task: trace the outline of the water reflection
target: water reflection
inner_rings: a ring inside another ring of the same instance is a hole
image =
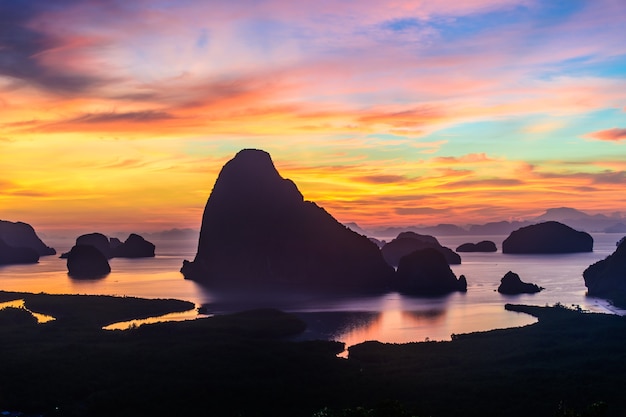
[[[376,340],[388,343],[403,343],[430,340],[442,341],[451,339],[453,334],[467,333],[501,328],[518,327],[534,323],[536,319],[528,315],[505,310],[501,298],[490,290],[484,292],[492,298],[484,298],[482,302],[468,302],[466,295],[458,293],[447,296],[430,298],[422,297],[410,297],[396,293],[373,296],[351,297],[342,297],[322,295],[315,296],[303,294],[213,293],[213,302],[206,306],[209,312],[216,314],[267,307],[277,308],[295,314],[307,323],[307,330],[296,340],[328,339],[342,341],[349,346],[369,340]]]
[[[146,324],[151,324],[164,322],[194,320],[200,318],[205,318],[210,316],[206,314],[199,314],[198,309],[195,308],[191,310],[183,312],[171,313],[159,316],[142,319],[137,319],[121,322],[113,323],[102,328],[105,330],[126,330]]]
[[[485,306],[468,313],[460,314],[454,310],[433,310],[405,311],[401,309],[393,309],[376,312],[314,313],[296,313],[308,324],[308,330],[301,338],[308,339],[322,338],[341,341],[345,343],[347,347],[364,341],[375,340],[385,343],[403,343],[432,340],[441,341],[451,340],[453,334],[457,334],[491,330],[497,328],[521,327],[536,322],[536,318],[520,313],[510,312],[502,313],[502,306]]]
[[[34,312],[25,307],[25,302],[22,298],[18,300],[14,300],[6,302],[0,302],[0,310],[7,308],[20,308],[26,310],[36,318],[38,323],[44,323],[55,320],[55,317],[39,313]]]

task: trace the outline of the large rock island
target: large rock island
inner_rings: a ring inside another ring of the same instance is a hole
[[[379,292],[389,288],[394,271],[384,260],[377,246],[366,237],[358,234],[338,222],[322,208],[305,199],[291,180],[282,178],[274,166],[269,154],[260,150],[246,149],[241,151],[221,169],[204,211],[197,252],[194,262],[184,261],[181,271],[186,278],[201,282],[213,288],[246,291],[256,289],[337,292]]]
[[[441,245],[435,237],[430,235],[424,235],[409,231],[402,232],[394,239],[390,242],[386,243],[381,249],[383,257],[388,264],[394,266],[398,266],[401,258],[418,250],[430,248],[434,249],[442,254],[448,264],[461,264],[461,257],[455,252],[449,248]]]
[[[591,252],[593,249],[593,238],[588,233],[575,230],[567,225],[554,221],[549,221],[520,228],[509,235],[502,243],[502,252],[512,254],[551,254],[585,252]]]
[[[97,248],[91,245],[75,245],[68,254],[67,261],[68,275],[74,278],[85,278],[87,279],[100,278],[105,276],[111,272],[111,268],[105,255]]]
[[[32,248],[37,252],[39,256],[55,255],[56,253],[55,249],[47,246],[37,235],[33,227],[29,224],[22,222],[13,222],[4,220],[0,220],[0,238],[9,246],[15,248]]]
[[[466,278],[462,275],[458,279],[449,266],[443,254],[435,248],[427,248],[413,252],[401,258],[397,270],[397,287],[400,292],[417,295],[421,295],[436,296],[458,291],[464,292],[467,291],[467,283]]]
[[[626,240],[622,239],[614,253],[605,258],[589,266],[583,273],[585,285],[588,289],[588,294],[594,296],[607,297],[618,301],[620,305],[626,304]]]

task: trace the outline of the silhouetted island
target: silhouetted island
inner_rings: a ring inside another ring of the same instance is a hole
[[[12,222],[4,220],[0,220],[0,237],[8,246],[16,248],[32,248],[37,252],[39,256],[56,255],[56,250],[45,245],[43,241],[38,237],[33,227],[29,224],[22,222]]]
[[[305,200],[293,182],[280,176],[267,152],[254,149],[244,149],[224,165],[216,181],[204,211],[196,257],[193,262],[184,261],[181,271],[185,278],[201,282],[212,287],[244,291],[254,289],[310,290],[338,292],[352,291],[361,292],[379,292],[389,288],[394,271],[384,260],[376,244],[336,221],[330,214],[314,203]]]
[[[501,280],[501,282],[497,290],[499,292],[507,295],[528,294],[540,292],[544,288],[532,283],[528,283],[521,281],[519,275],[511,271],[508,271]]]
[[[94,232],[94,233],[85,234],[77,237],[76,241],[75,246],[92,246],[99,250],[107,259],[112,259],[112,253],[110,241],[108,237],[101,233]],[[64,253],[59,257],[64,258],[68,258],[69,252],[66,253]]]
[[[111,272],[110,266],[106,257],[99,249],[94,246],[88,245],[75,245],[70,251],[67,256],[67,261],[68,275],[74,278],[88,278],[86,279],[103,277]]]
[[[509,234],[513,231],[518,229],[522,227],[532,224],[524,220],[523,222],[517,221],[510,222],[506,221],[500,221],[496,222],[490,222],[485,224],[477,225],[471,225],[469,228],[469,235],[504,235]]]
[[[155,245],[152,243],[146,240],[141,236],[132,232],[127,239],[122,243],[116,244],[114,247],[112,244],[112,253],[113,257],[122,258],[130,258],[153,257],[155,256]]]
[[[626,296],[626,240],[622,239],[614,253],[603,259],[589,266],[583,273],[585,285],[588,289],[588,295],[597,296],[612,298],[619,301],[620,305],[625,304]]]
[[[435,248],[425,248],[427,249],[418,250],[401,258],[398,266],[396,280],[399,291],[417,295],[439,295],[459,291],[463,292],[467,291],[467,284],[465,276],[461,275],[458,279],[449,266],[443,254]]]
[[[79,236],[76,240],[76,245],[88,245],[97,248],[108,260],[115,257],[128,258],[155,257],[155,245],[148,241],[138,234],[132,233],[123,243],[116,237],[109,238],[101,233],[95,232]],[[61,254],[61,258],[68,258],[69,252]]]
[[[20,264],[37,263],[39,259],[39,255],[35,249],[28,247],[14,247],[9,245],[2,239],[0,239],[0,265]]]
[[[435,237],[428,235],[424,235],[409,231],[399,233],[397,237],[390,242],[386,243],[381,249],[382,255],[389,265],[395,266],[399,265],[400,259],[405,256],[417,250],[421,250],[429,248],[435,249],[443,255],[448,264],[461,264],[461,257],[451,249],[441,245]]]
[[[494,242],[486,240],[476,243],[466,243],[462,244],[456,248],[456,252],[496,252],[497,248]]]
[[[576,230],[564,224],[554,221],[550,221],[523,227],[511,233],[502,243],[502,252],[512,254],[547,254],[589,252],[593,251],[593,238],[588,233]]]

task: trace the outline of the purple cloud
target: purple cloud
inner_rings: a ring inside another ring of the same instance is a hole
[[[39,1],[18,0],[0,2],[0,75],[56,92],[69,93],[75,93],[84,91],[102,82],[101,80],[64,67],[54,67],[44,64],[41,59],[42,54],[62,46],[62,41],[30,25],[31,21],[46,12],[77,3],[77,0],[61,0],[53,2]]]

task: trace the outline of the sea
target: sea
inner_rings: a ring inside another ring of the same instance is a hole
[[[494,241],[499,249],[496,253],[461,253],[462,264],[450,266],[457,276],[465,275],[468,283],[467,293],[456,293],[439,297],[419,297],[390,293],[374,296],[334,297],[305,294],[289,296],[280,295],[236,294],[225,297],[198,283],[184,279],[179,271],[183,261],[194,259],[197,244],[196,240],[151,240],[156,246],[155,258],[127,259],[115,258],[110,261],[112,272],[104,278],[93,280],[76,280],[68,276],[65,260],[55,256],[41,257],[38,264],[0,266],[0,290],[37,293],[129,296],[147,298],[171,298],[187,300],[202,308],[200,313],[196,310],[143,320],[112,324],[109,328],[123,329],[127,326],[166,320],[184,320],[258,308],[277,308],[297,315],[307,323],[307,330],[299,338],[338,340],[349,346],[370,340],[392,343],[451,340],[452,335],[503,328],[519,327],[534,323],[536,319],[525,314],[504,310],[507,303],[547,306],[558,304],[568,307],[593,312],[624,315],[625,311],[613,305],[605,299],[587,296],[582,273],[590,265],[612,254],[621,235],[593,233],[594,251],[589,253],[546,255],[514,255],[501,253],[501,245],[506,236],[438,236],[440,243],[453,249],[464,242]],[[537,284],[546,289],[536,294],[508,296],[496,292],[500,281],[508,270],[517,273],[523,281]],[[45,239],[46,244],[55,248],[59,254],[70,249],[75,239],[54,239]]]

